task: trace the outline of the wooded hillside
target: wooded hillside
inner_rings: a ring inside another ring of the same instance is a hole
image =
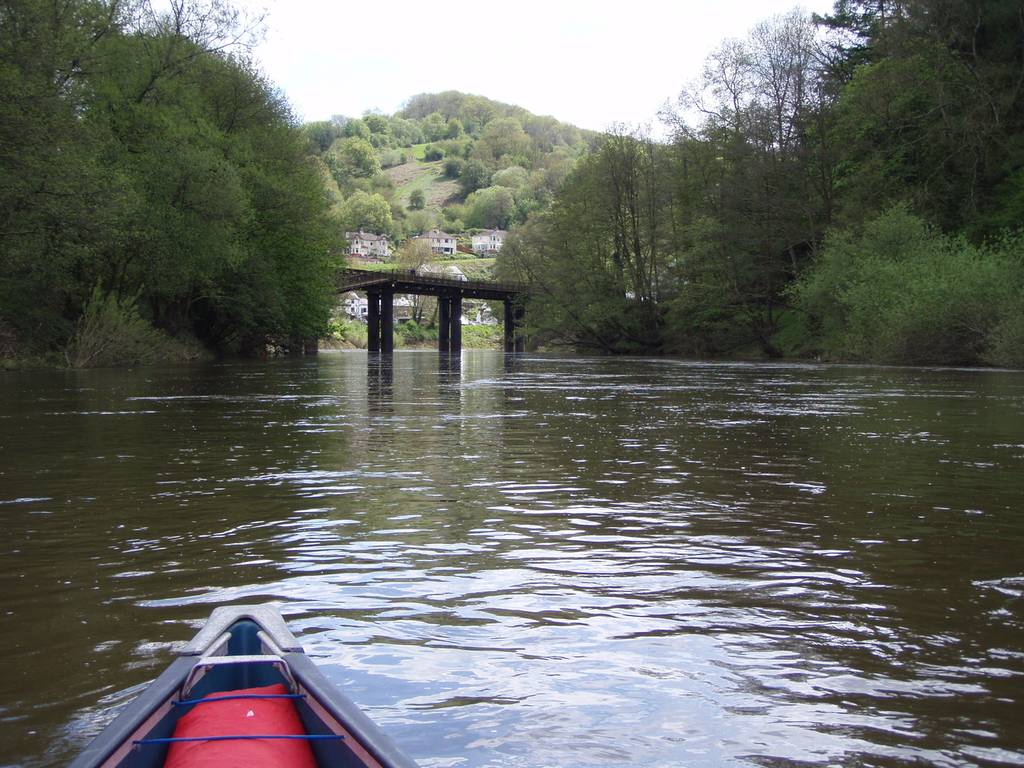
[[[396,115],[365,114],[361,117],[340,116],[304,126],[330,192],[338,220],[347,231],[364,230],[388,234],[394,242],[439,226],[456,234],[475,228],[506,228],[525,221],[531,212],[546,208],[577,160],[594,145],[597,135],[547,117],[536,116],[523,109],[476,96],[453,92],[415,95]]]

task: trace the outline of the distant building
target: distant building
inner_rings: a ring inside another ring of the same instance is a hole
[[[444,232],[438,229],[434,229],[416,239],[425,240],[430,246],[432,253],[443,255],[455,255],[457,248],[457,244],[455,236]]]
[[[369,305],[367,297],[359,295],[355,292],[347,292],[341,302],[341,310],[344,315],[351,319],[367,322]],[[409,297],[404,295],[396,295],[393,299],[394,320],[401,322],[407,320],[411,317],[414,306],[413,300]]]
[[[349,246],[348,255],[372,258],[387,259],[391,256],[391,251],[387,236],[359,231],[360,232],[346,232],[345,236]]]
[[[478,255],[492,255],[497,253],[501,250],[505,238],[507,234],[506,230],[495,229],[493,230],[484,230],[477,234],[472,235],[472,250]]]
[[[368,313],[368,300],[364,297],[360,297],[356,292],[347,292],[341,302],[341,310],[348,318],[366,321]]]
[[[424,264],[419,267],[416,271],[419,275],[434,276],[462,281],[467,281],[468,279],[464,272],[456,266],[450,265]]]

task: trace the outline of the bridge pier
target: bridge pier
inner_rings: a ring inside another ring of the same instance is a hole
[[[393,315],[394,295],[393,291],[388,290],[381,292],[381,325],[380,329],[381,341],[381,352],[385,354],[392,354],[394,350],[394,324]]]
[[[371,353],[380,353],[380,327],[381,293],[378,291],[367,291],[368,304],[367,323],[368,332],[367,345],[367,351]]]
[[[525,352],[525,339],[521,331],[523,323],[524,311],[523,307],[510,300],[504,300],[504,351],[508,353]]]
[[[446,353],[450,351],[451,321],[451,307],[449,298],[445,296],[439,296],[437,300],[438,304],[438,346],[439,352]]]
[[[390,290],[367,291],[368,306],[367,321],[368,331],[367,348],[368,352],[380,352],[386,354],[393,353],[394,345],[393,334],[394,330],[393,311],[393,300],[394,292]]]
[[[461,355],[462,347],[462,296],[456,296],[451,298],[451,340],[450,353]]]
[[[461,327],[462,305],[462,296],[447,296],[443,295],[438,297],[438,348],[440,352],[447,352],[453,354],[461,354],[461,347],[462,331]]]

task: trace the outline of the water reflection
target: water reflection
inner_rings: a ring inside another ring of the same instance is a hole
[[[223,365],[197,370],[9,375],[0,412],[0,508],[4,523],[0,648],[13,671],[0,679],[0,752],[17,765],[59,765],[170,659],[172,643],[187,639],[215,604],[276,600],[324,670],[426,766],[891,764],[1023,763],[1024,585],[1021,471],[1024,467],[1024,376],[993,372],[686,364],[662,360],[564,359],[477,353],[446,359],[429,350],[375,358],[356,352],[262,365]]]

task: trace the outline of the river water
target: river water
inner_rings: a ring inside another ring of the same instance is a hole
[[[129,371],[0,373],[0,765],[61,766],[160,671],[216,605],[273,601],[325,673],[425,767],[554,766],[1024,765],[1024,374],[1014,372],[690,363],[660,359],[599,359],[464,353],[460,364],[410,350],[381,365],[360,352],[326,353],[315,359]]]

